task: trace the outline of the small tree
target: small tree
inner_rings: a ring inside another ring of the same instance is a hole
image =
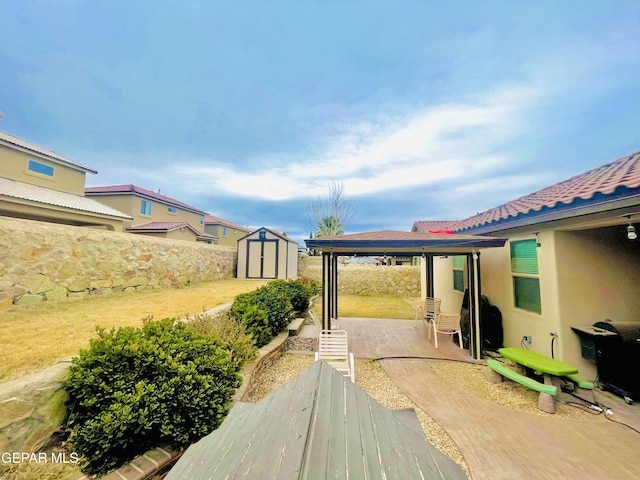
[[[316,237],[332,235],[340,235],[344,233],[344,229],[351,220],[355,212],[355,206],[352,199],[345,195],[345,185],[341,182],[332,181],[329,185],[329,193],[327,198],[323,199],[318,196],[316,199],[309,199],[307,212],[308,220],[312,228],[316,230]],[[332,233],[322,234],[324,232],[330,232]]]
[[[338,218],[331,216],[322,218],[322,223],[318,224],[317,237],[324,237],[336,235],[343,235],[344,233],[341,222]]]

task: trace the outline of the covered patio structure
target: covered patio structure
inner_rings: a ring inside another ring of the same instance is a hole
[[[504,246],[506,239],[484,236],[457,234],[409,232],[386,230],[382,231],[324,237],[305,240],[307,248],[322,252],[322,329],[330,329],[332,321],[338,318],[338,256],[387,256],[396,255],[420,257],[425,266],[423,282],[426,287],[426,297],[434,297],[433,259],[437,256],[465,256],[469,297],[470,339],[470,355],[476,359],[482,358],[482,342],[480,298],[481,294],[480,269],[480,249]]]

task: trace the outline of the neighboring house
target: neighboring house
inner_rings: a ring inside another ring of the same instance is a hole
[[[204,231],[209,234],[216,236],[218,239],[218,244],[237,248],[237,241],[241,238],[252,231],[251,230],[240,226],[227,220],[207,214],[204,219]]]
[[[427,231],[435,226],[455,229],[455,233],[489,235],[509,239],[504,247],[481,250],[481,272],[482,292],[502,312],[505,346],[520,346],[524,336],[531,337],[530,349],[559,358],[578,367],[585,378],[596,378],[596,365],[582,356],[581,342],[571,326],[589,326],[606,319],[616,322],[640,322],[640,239],[636,238],[635,231],[640,221],[640,153],[635,153],[461,221],[434,224],[430,222],[415,222],[411,231]],[[459,312],[466,280],[464,262],[454,257],[434,259],[435,295],[443,299],[442,311]]]
[[[298,243],[286,236],[286,232],[279,232],[263,227],[243,236],[238,242],[238,253],[237,278],[242,279],[291,279],[297,277]]]
[[[126,232],[169,238],[175,238],[212,243],[217,243],[217,237],[205,232],[204,225],[205,212],[170,197],[131,184],[123,185],[91,187],[85,189],[86,196],[104,204],[122,211],[132,216],[131,221],[125,224]]]
[[[0,215],[54,223],[101,228],[116,231],[122,231],[124,221],[132,220],[130,216],[114,208],[84,197],[85,179],[87,173],[96,174],[96,171],[51,151],[4,132],[0,132]]]

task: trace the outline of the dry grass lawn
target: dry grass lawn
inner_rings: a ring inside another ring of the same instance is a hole
[[[338,311],[339,317],[372,318],[405,319],[409,319],[413,320],[415,316],[415,311],[403,297],[399,295],[381,295],[377,296],[344,294],[338,294]],[[314,310],[317,315],[321,317],[322,309],[322,305],[321,300],[315,302],[314,306]]]
[[[253,290],[266,283],[262,281],[230,279],[200,283],[179,289],[144,290],[83,297],[78,299],[19,306],[15,305],[0,311],[0,381],[5,381],[38,371],[62,360],[68,359],[77,354],[81,348],[87,348],[90,339],[95,337],[95,327],[108,328],[127,326],[140,327],[144,318],[151,317],[158,320],[165,318],[180,318],[199,313],[232,301],[237,294]]]

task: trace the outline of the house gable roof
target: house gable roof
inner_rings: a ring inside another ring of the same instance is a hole
[[[57,163],[88,173],[97,174],[97,171],[60,155],[54,152],[5,132],[0,132],[0,143],[15,149],[25,150],[44,156]]]
[[[246,228],[229,221],[222,218],[207,214],[204,219],[205,224],[221,225],[237,230],[244,232],[250,232],[250,230]]]
[[[185,221],[180,222],[152,222],[127,228],[127,231],[137,233],[146,233],[167,232],[176,230],[182,228],[186,228],[193,232],[197,237],[207,239],[215,240],[219,237],[203,232],[201,232]]]
[[[38,204],[61,207],[69,209],[123,219],[132,220],[132,217],[111,207],[92,199],[66,192],[60,191],[5,178],[0,177],[0,197],[4,196],[12,198],[34,202]]]
[[[132,184],[127,184],[123,185],[102,186],[92,187],[87,187],[84,192],[88,196],[112,195],[131,194],[150,199],[201,215],[206,215],[206,212],[205,212],[173,198],[140,187]]]
[[[568,179],[475,215],[463,220],[452,222],[448,226],[458,232],[489,233],[518,226],[533,225],[560,218],[568,218],[633,204],[640,205],[640,152],[637,152]],[[416,221],[414,226],[425,222]]]
[[[257,229],[238,239],[238,241],[244,240],[246,238],[260,231],[260,230],[264,230],[269,232],[274,235],[288,242],[294,243],[298,243],[294,240],[288,237],[285,232],[276,231],[268,228],[266,227],[262,227]]]

